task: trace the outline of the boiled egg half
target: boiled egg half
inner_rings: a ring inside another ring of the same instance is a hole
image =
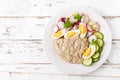
[[[90,58],[95,52],[96,48],[95,50],[95,45],[92,45],[88,48],[87,48],[83,54],[83,58],[86,59]]]
[[[81,40],[82,39],[86,36],[87,32],[86,24],[82,23],[79,24],[80,36]]]
[[[52,38],[55,39],[57,39],[61,37],[65,34],[65,30],[58,30],[58,31],[52,34]]]
[[[79,33],[79,30],[73,30],[66,32],[64,36],[64,38],[69,39],[73,38],[79,35],[80,31]]]

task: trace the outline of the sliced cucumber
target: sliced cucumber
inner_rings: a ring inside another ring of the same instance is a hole
[[[93,59],[93,61],[94,63],[99,61],[100,59],[100,57]]]
[[[103,51],[103,47],[102,46],[99,50],[99,54],[100,53]]]
[[[95,45],[95,52],[98,52],[99,50],[99,46],[95,43],[96,44],[91,44],[88,46]]]
[[[96,58],[100,57],[100,53],[98,52],[96,52],[92,57],[93,59],[97,59]]]
[[[96,48],[96,51],[94,52],[98,52],[99,48],[100,47],[96,44],[94,44]]]
[[[95,32],[94,35],[99,39],[103,39],[104,37],[104,35],[100,32]]]
[[[103,47],[104,45],[104,41],[101,39],[97,39],[96,42],[99,46],[99,47]]]
[[[82,64],[86,66],[90,66],[92,63],[92,58],[87,58],[89,59],[84,59],[82,63]]]

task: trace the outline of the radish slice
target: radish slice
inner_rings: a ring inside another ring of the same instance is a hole
[[[73,28],[75,30],[79,27],[76,25],[74,25]]]
[[[90,26],[88,25],[86,25],[88,32],[92,32],[92,30]]]
[[[70,17],[70,22],[76,22],[78,20],[73,17],[75,16],[73,16]]]
[[[92,35],[92,32],[88,32],[87,34],[87,38],[88,37]]]
[[[66,20],[66,18],[64,17],[62,17],[61,20],[64,24]]]
[[[94,26],[96,31],[99,31],[100,27],[100,25],[97,21]]]
[[[78,26],[79,24],[79,22],[74,22],[75,23],[72,25],[76,26],[74,25]]]
[[[89,26],[93,26],[94,25],[94,21],[92,20],[90,20],[88,24]]]
[[[89,16],[84,16],[86,15],[82,16],[81,22],[87,24],[90,20]]]
[[[88,41],[91,42],[92,40],[96,41],[97,37],[95,35],[91,35],[90,37],[89,35]]]
[[[64,27],[64,23],[60,21],[60,22],[57,23],[59,29],[63,29]]]
[[[54,32],[56,33],[59,29],[58,25],[56,25],[53,29]]]

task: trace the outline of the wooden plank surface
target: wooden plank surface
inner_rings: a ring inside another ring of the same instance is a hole
[[[43,35],[44,29],[46,26],[46,25],[51,18],[38,18],[41,16],[34,16],[32,17],[21,17],[15,18],[17,17],[7,18],[9,17],[4,18],[0,18],[0,24],[1,22],[0,27],[1,25],[0,34],[0,40],[9,39],[41,39],[41,40],[43,39]],[[119,17],[117,18],[112,18],[111,20],[111,17],[105,17],[103,16],[109,25],[112,32],[112,38],[115,39],[120,39],[120,34],[119,34],[115,32],[119,32],[120,26],[119,28],[120,23],[120,19]]]
[[[12,80],[17,80],[15,79],[20,80],[41,80],[39,79],[46,80],[62,80],[60,79],[65,80],[119,80],[119,78],[115,77],[99,77],[95,76],[97,77],[89,76],[75,76],[61,75],[52,75],[38,74],[21,74],[13,73],[12,76]]]
[[[1,74],[0,79],[3,80],[42,80],[40,79],[47,80],[62,80],[60,79],[67,80],[96,80],[120,80],[120,36],[120,26],[120,13],[119,11],[120,7],[119,2],[120,4],[120,0],[114,0],[116,1],[110,0],[81,0],[30,0],[0,0],[0,76]],[[109,57],[105,63],[98,69],[90,74],[82,75],[77,75],[75,74],[71,75],[67,75],[58,70],[57,68],[53,66],[46,56],[43,49],[43,43],[42,45],[43,39],[43,35],[44,29],[46,25],[51,18],[52,17],[61,10],[68,7],[72,7],[70,6],[84,6],[93,8],[96,11],[107,21],[111,29],[112,33],[112,48],[111,53]]]
[[[0,79],[3,80],[11,80],[11,76],[9,72],[0,72]]]
[[[14,41],[0,41],[0,64],[4,64],[15,63],[50,63],[50,62],[47,58],[43,50],[43,48],[42,41],[16,41],[12,40]],[[107,58],[107,63],[104,64],[120,64],[120,52],[119,54],[120,46],[120,41],[113,41],[112,44],[112,48],[111,53],[108,59]]]

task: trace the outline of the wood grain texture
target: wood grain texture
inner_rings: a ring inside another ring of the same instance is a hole
[[[38,18],[41,16],[34,17],[36,16],[32,17],[32,16],[22,18],[20,17],[16,18],[16,16],[15,16],[11,18],[6,17],[8,18],[0,18],[0,24],[1,22],[0,27],[1,25],[0,34],[0,40],[9,39],[7,40],[12,39],[19,39],[17,40],[22,39],[43,39],[43,35],[44,29],[46,26],[46,25],[51,18],[46,17],[44,18]],[[115,32],[119,32],[120,26],[119,28],[120,22],[120,18],[118,17],[112,18],[109,16],[110,17],[105,16],[107,17],[104,16],[104,17],[109,25],[112,33],[112,38],[115,39],[120,39],[120,34],[119,34]]]
[[[3,80],[11,80],[11,76],[9,72],[0,72],[0,79]]]
[[[0,0],[0,79],[5,80],[62,80],[92,80],[120,80],[120,51],[120,26],[119,28],[120,22],[120,13],[119,11],[120,7],[119,2],[120,4],[120,0],[114,0],[116,1],[110,0],[67,0],[17,0]],[[43,47],[42,41],[43,39],[43,35],[44,29],[46,25],[51,18],[52,17],[61,10],[65,9],[64,8],[70,7],[73,6],[84,6],[92,8],[100,14],[108,23],[111,29],[113,38],[112,41],[112,50],[110,55],[106,62],[97,70],[90,74],[82,75],[74,75],[76,74],[71,75],[67,75],[55,68],[47,58],[44,52]]]
[[[47,58],[44,52],[43,47],[42,41],[33,41],[35,40],[31,41],[16,41],[12,40],[14,41],[0,41],[0,64],[13,63],[50,63],[50,62]],[[111,53],[105,64],[120,64],[120,52],[119,54],[120,48],[120,41],[113,41],[112,44],[112,48]]]
[[[10,0],[12,1],[6,0],[1,0],[0,3],[0,15],[3,16],[36,16],[34,15],[41,16],[52,16],[61,10],[67,7],[74,6],[85,6],[90,7],[94,9],[99,12],[102,16],[116,16],[120,15],[119,8],[118,8],[119,6],[119,2],[120,4],[119,0],[114,0],[116,1],[110,0],[98,0],[100,1],[96,0],[73,0],[75,1],[71,0],[67,1],[68,0],[16,0],[18,1],[14,0]],[[7,4],[7,8],[6,6]]]
[[[99,77],[95,76],[97,77],[91,76],[75,76],[61,75],[52,75],[38,74],[19,74],[13,73],[12,76],[12,80],[17,80],[15,79],[20,80],[24,80],[22,79],[29,80],[62,80],[60,79],[65,80],[119,80],[119,78],[117,77],[110,77],[108,76],[109,77],[104,77],[100,76],[102,77]]]

